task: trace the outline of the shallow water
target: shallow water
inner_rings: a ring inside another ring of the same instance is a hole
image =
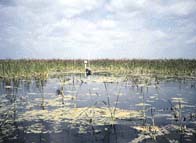
[[[93,76],[87,78],[73,75],[58,78],[51,78],[45,81],[37,80],[29,80],[9,81],[1,80],[0,85],[0,142],[11,143],[32,143],[30,142],[39,143],[76,143],[80,142],[91,143],[93,142],[98,143],[104,142],[111,143],[146,142],[196,142],[196,135],[195,131],[196,127],[196,79],[185,79],[181,80],[173,79],[166,79],[156,82],[152,79],[149,84],[144,84],[130,79],[126,80],[122,77],[115,77]]]

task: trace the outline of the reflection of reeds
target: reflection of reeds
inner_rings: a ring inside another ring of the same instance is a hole
[[[120,91],[120,87],[116,98],[114,108],[111,104],[110,95],[109,96],[107,84],[108,83],[104,82],[104,86],[106,91],[107,101],[108,102],[103,101],[104,104],[107,105],[108,108],[111,116],[111,120],[114,121],[115,119],[115,115],[117,107],[118,101],[119,103]],[[117,87],[119,85],[117,82]]]
[[[64,77],[63,79],[60,79],[60,88],[58,94],[59,95],[61,95],[62,99],[62,104],[64,104],[64,95],[65,97],[64,92],[64,86],[66,85],[67,81]]]
[[[180,126],[180,131],[183,131],[182,116],[182,108],[180,100],[178,103],[179,112],[179,116]]]
[[[84,82],[82,79],[80,82],[80,84],[76,92],[75,96],[75,100],[76,102],[75,107],[77,107],[77,101],[79,92]]]
[[[44,89],[43,85],[44,87],[44,82],[40,80],[38,81],[40,85],[39,84],[39,89],[41,94],[42,100],[41,104],[41,108],[44,110],[45,109],[44,100]]]
[[[2,88],[6,88],[4,97],[7,97],[7,102],[0,102],[0,142],[5,141],[4,139],[6,139],[14,133],[18,128],[17,123],[16,125],[17,111],[17,104],[16,102],[17,98],[16,94],[18,83],[17,81],[11,80],[7,80],[9,81],[5,81],[5,86]],[[1,95],[1,99],[2,99],[3,95]],[[6,96],[7,95],[9,95],[9,98]]]
[[[119,91],[117,95],[116,102],[115,100],[115,105],[114,109],[113,114],[115,117],[116,108],[117,110],[117,105],[119,101],[120,92],[121,90],[119,88]]]
[[[151,109],[151,116],[152,122],[152,126],[155,126],[155,122],[154,115],[155,108],[153,108],[151,107],[150,111]]]
[[[177,123],[178,123],[179,128],[180,132],[184,132],[184,131],[186,127],[187,126],[183,125],[183,122],[187,120],[185,119],[188,117],[183,116],[182,113],[183,108],[182,104],[183,102],[183,98],[173,98],[173,102],[176,103],[175,107],[171,101],[169,101],[169,102],[171,106],[170,110],[172,111],[173,117],[176,122]]]
[[[142,101],[142,106],[143,110],[142,108],[143,118],[143,125],[147,124],[146,123],[146,107],[145,103],[146,105],[145,100],[145,95],[143,89],[143,87],[141,87]]]
[[[110,106],[110,96],[108,92],[107,84],[108,83],[104,82],[105,92],[106,90],[107,101],[107,105],[111,115],[111,119],[113,120],[113,115],[112,110]]]

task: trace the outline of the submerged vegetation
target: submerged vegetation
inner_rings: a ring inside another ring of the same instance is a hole
[[[103,74],[108,72],[112,74],[135,74],[144,75],[149,74],[169,76],[196,76],[196,60],[187,60],[183,59],[171,60],[166,60],[168,59],[162,60],[121,60],[101,59],[99,60],[90,60],[89,65],[94,73],[103,73]],[[31,77],[40,78],[47,78],[48,76],[57,72],[66,73],[84,73],[84,67],[83,60],[27,60],[23,59],[21,60],[0,60],[0,77],[15,78],[33,78]]]

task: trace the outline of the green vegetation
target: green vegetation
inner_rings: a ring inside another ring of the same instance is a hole
[[[9,140],[13,142],[19,139],[21,135],[28,136],[36,135],[43,136],[43,134],[52,134],[61,133],[67,130],[76,133],[82,136],[91,133],[93,136],[101,138],[107,134],[110,136],[119,132],[126,138],[129,136],[136,136],[131,142],[159,142],[159,140],[170,141],[176,140],[182,142],[185,137],[190,141],[195,140],[195,130],[193,129],[195,124],[194,99],[194,93],[196,85],[196,60],[110,60],[107,59],[103,60],[90,60],[90,67],[95,75],[87,79],[84,75],[84,60],[0,60],[0,81],[1,85],[0,89],[1,93],[0,100],[0,143]],[[169,78],[163,82],[161,81],[169,76]],[[128,126],[134,133],[127,129]],[[25,78],[33,78],[31,80]],[[79,74],[84,76],[78,76]]]
[[[168,59],[162,60],[125,60],[127,59],[121,60],[102,59],[98,60],[90,60],[90,66],[94,74],[95,73],[106,72],[110,73],[123,74],[131,74],[144,75],[148,74],[171,76],[196,76],[196,60],[179,59],[175,60],[166,60]],[[47,78],[49,74],[54,74],[58,72],[61,73],[80,73],[84,72],[84,64],[83,60],[27,60],[23,59],[21,60],[0,60],[0,77],[13,78],[38,78],[42,77],[43,78]]]

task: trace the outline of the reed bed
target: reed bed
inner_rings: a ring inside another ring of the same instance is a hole
[[[173,59],[167,60],[169,59],[155,60],[135,59],[131,60],[125,59],[118,60],[110,59],[97,59],[95,60],[90,60],[89,65],[93,72],[94,73],[102,73],[106,72],[114,74],[136,74],[140,75],[151,74],[157,75],[162,74],[160,75],[177,76],[191,76],[196,77],[196,60],[180,59]],[[7,78],[33,78],[31,77],[40,78],[46,78],[52,73],[84,73],[84,60],[78,59],[74,60],[68,59],[70,60],[58,60],[60,59],[45,60],[27,59],[13,60],[7,59],[9,60],[0,60],[0,77],[2,78],[6,77]]]

